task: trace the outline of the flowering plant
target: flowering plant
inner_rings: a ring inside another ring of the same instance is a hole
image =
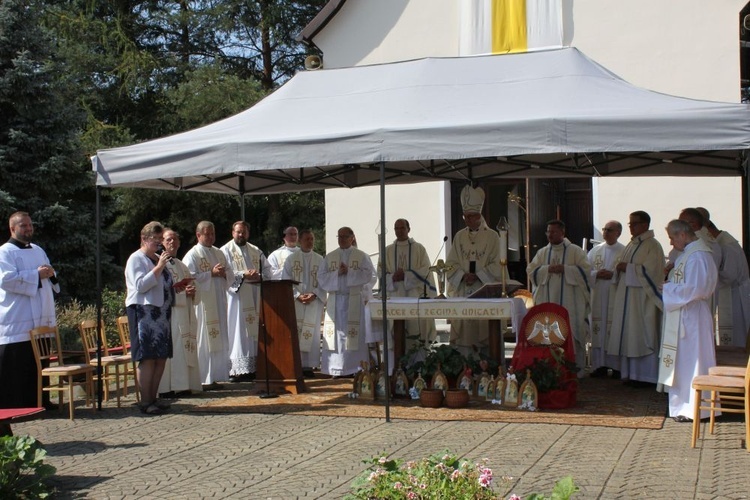
[[[399,459],[391,459],[384,455],[363,461],[371,465],[352,484],[352,491],[345,499],[405,499],[414,500],[442,498],[486,500],[502,498],[493,489],[494,476],[486,458],[479,462],[462,459],[448,451],[417,461],[406,461]],[[566,500],[577,490],[570,477],[557,482],[552,498]],[[535,500],[545,500],[545,496],[533,494],[527,498]],[[522,500],[518,495],[510,495],[507,500]],[[510,483],[510,478],[502,477],[501,482],[505,484]]]
[[[474,463],[465,459],[460,459],[454,454],[448,452],[417,461],[404,461],[400,459],[390,459],[385,456],[376,457],[364,462],[372,465],[353,484],[353,493],[346,498],[353,499],[401,499],[454,498],[495,499],[497,495],[492,491],[493,475],[492,471],[486,464],[486,459],[480,463]]]

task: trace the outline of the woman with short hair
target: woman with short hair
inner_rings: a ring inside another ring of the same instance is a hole
[[[141,412],[152,415],[160,414],[170,406],[168,402],[157,399],[157,392],[167,358],[172,358],[172,347],[170,321],[175,291],[173,287],[171,274],[164,271],[171,255],[163,251],[162,245],[164,228],[160,223],[153,221],[144,226],[141,232],[141,247],[129,257],[126,265],[125,274],[127,289],[126,306],[130,329],[131,351],[133,360],[138,362],[138,381],[140,386],[141,404]]]

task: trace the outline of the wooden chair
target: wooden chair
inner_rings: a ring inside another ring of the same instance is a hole
[[[695,449],[700,427],[700,416],[701,410],[709,410],[709,433],[714,435],[716,410],[726,413],[744,413],[745,419],[745,447],[750,452],[750,405],[745,405],[746,397],[750,392],[750,360],[746,364],[744,377],[711,375],[699,375],[693,378],[692,387],[695,392],[695,407],[693,419],[691,442],[691,447]],[[709,397],[703,398],[703,391],[709,392]]]
[[[131,361],[130,356],[111,356],[108,351],[105,332],[103,322],[101,328],[101,335],[102,349],[101,364],[103,372],[94,376],[103,384],[105,400],[109,401],[109,385],[111,380],[115,380],[116,390],[117,407],[121,407],[120,384],[121,371],[119,367],[124,366],[122,374],[124,378],[124,385],[127,386],[127,378],[124,376]],[[98,367],[97,352],[97,328],[95,320],[83,320],[78,327],[81,334],[87,363],[94,367]],[[114,375],[109,371],[114,368]]]
[[[70,419],[74,420],[74,386],[80,386],[84,388],[86,395],[86,405],[90,403],[93,408],[93,384],[92,384],[94,369],[89,363],[81,364],[65,364],[59,334],[57,327],[45,327],[34,328],[30,332],[30,337],[37,367],[38,377],[37,383],[39,388],[38,395],[38,407],[42,406],[42,392],[57,392],[61,410],[63,405],[63,392],[68,392],[69,413]],[[43,377],[51,377],[49,386],[43,386]],[[85,381],[75,380],[79,375],[85,375]],[[44,367],[43,362],[50,362],[50,366]],[[57,383],[53,385],[52,378],[57,378]]]
[[[140,401],[140,394],[135,361],[132,360],[132,355],[130,352],[130,345],[129,338],[130,340],[129,321],[127,316],[121,316],[117,318],[117,327],[121,345],[122,355],[130,358],[130,368],[129,370],[126,366],[125,378],[127,386],[127,377],[131,374],[130,370],[132,368],[132,375],[134,382],[136,397],[137,401]]]

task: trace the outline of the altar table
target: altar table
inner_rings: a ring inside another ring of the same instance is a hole
[[[386,300],[386,315],[388,320],[393,320],[394,356],[397,363],[405,352],[405,338],[404,319],[457,319],[488,320],[490,328],[489,351],[491,357],[504,364],[504,349],[503,320],[511,320],[513,331],[517,333],[526,310],[523,300],[519,298],[470,299],[466,298],[426,299],[407,297],[396,297]],[[367,303],[373,320],[383,320],[383,308],[382,299],[376,298]]]

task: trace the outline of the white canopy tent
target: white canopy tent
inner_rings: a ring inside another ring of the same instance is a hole
[[[665,95],[632,86],[573,48],[519,54],[450,58],[432,58],[387,64],[299,73],[274,93],[243,113],[191,131],[130,146],[98,151],[92,159],[98,187],[134,187],[201,191],[244,195],[374,185],[381,185],[381,227],[385,227],[384,185],[439,180],[477,181],[492,177],[543,177],[630,175],[676,175],[737,176],[746,174],[746,151],[750,146],[750,109],[747,105],[701,101]]]
[[[648,175],[745,175],[745,151],[750,145],[750,110],[746,104],[717,103],[670,96],[634,87],[572,48],[522,54],[426,59],[371,66],[302,72],[255,106],[237,115],[191,131],[130,146],[98,151],[93,161],[97,185],[209,191],[223,193],[254,194],[379,184],[379,162],[385,162],[386,184],[446,179],[481,179],[486,177]]]

